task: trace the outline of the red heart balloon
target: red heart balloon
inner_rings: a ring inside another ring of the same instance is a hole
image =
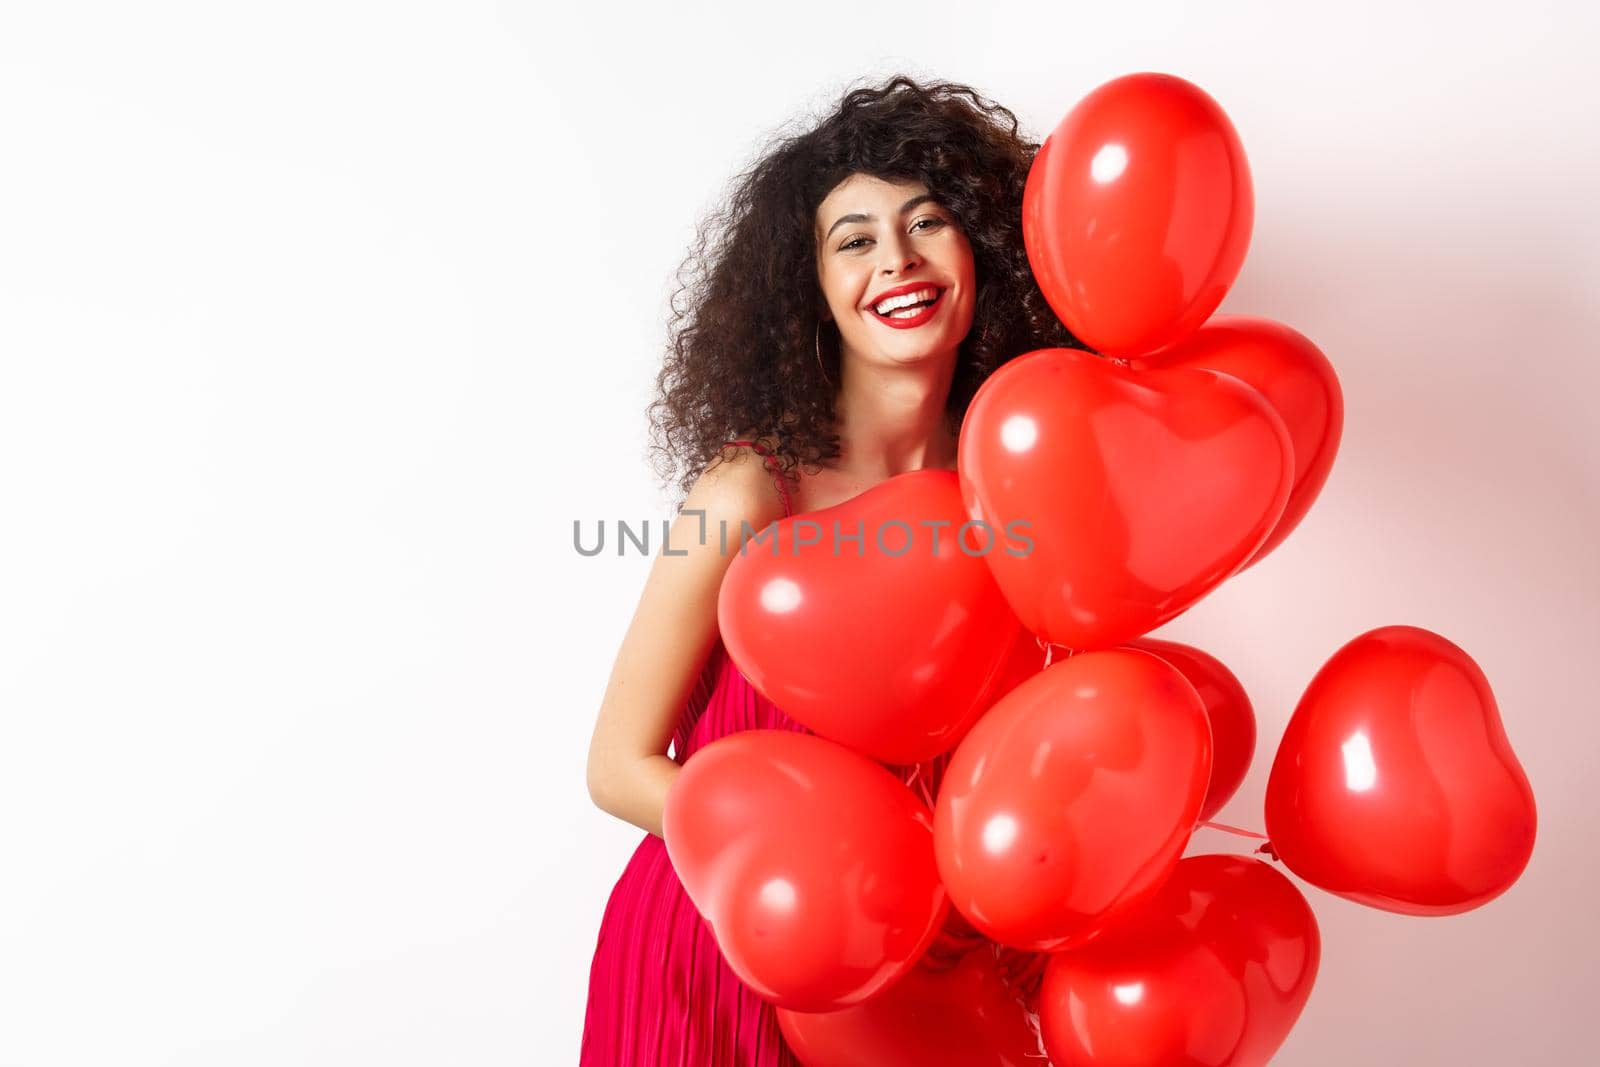
[[[1446,915],[1472,910],[1502,893],[1520,876],[1530,858],[1536,831],[1535,800],[1526,776],[1510,745],[1486,676],[1467,653],[1436,633],[1410,626],[1388,626],[1365,633],[1342,647],[1314,677],[1288,724],[1270,774],[1266,796],[1266,828],[1277,856],[1297,875],[1329,892],[1381,909],[1412,915]]]
[[[1192,367],[1220,371],[1241,380],[1261,394],[1284,422],[1292,442],[1295,469],[1287,505],[1267,539],[1240,569],[1253,565],[1285,539],[1305,516],[1326,481],[1338,449],[1343,427],[1342,391],[1332,365],[1316,345],[1292,328],[1264,317],[1214,316],[1192,337],[1150,359],[1133,361],[1133,367]]]
[[[970,515],[1031,545],[990,552],[984,557],[1010,604],[1027,629],[1075,650],[1115,646],[1177,616],[1238,568],[1266,538],[1284,508],[1294,465],[1284,424],[1259,394],[1232,377],[1213,371],[1190,369],[1131,371],[1081,351],[1045,348],[1002,365],[978,390],[962,426],[958,456],[961,488]]]
[[[1209,820],[1227,803],[1242,783],[1252,761],[1256,740],[1256,721],[1249,697],[1235,675],[1216,658],[1191,645],[1151,638],[1140,638],[1125,646],[1155,654],[1180,671],[1195,688],[1205,710],[1212,734],[1212,769],[1199,820]]]
[[[1253,220],[1253,191],[1247,160],[1231,120],[1208,94],[1183,79],[1155,72],[1117,78],[1091,92],[1064,117],[1037,153],[1026,182],[1023,203],[1023,236],[1029,262],[1045,297],[1065,325],[1090,348],[1111,356],[1132,357],[1180,341],[1212,315],[1236,277],[1248,247]]]
[[[1052,1062],[1087,1067],[1257,1067],[1267,1063],[1286,1038],[1308,999],[1320,963],[1320,935],[1312,910],[1291,882],[1264,862],[1239,856],[1205,855],[1183,859],[1156,899],[1088,947],[1054,956],[1046,967],[1039,1003],[1041,1028]]]
[[[939,873],[954,905],[986,938],[1024,950],[1051,951],[1089,940],[1121,914],[1151,895],[1173,869],[1194,827],[1210,771],[1210,730],[1195,690],[1177,670],[1154,655],[1131,649],[1083,653],[1049,667],[1011,692],[982,717],[951,756],[934,808],[934,841]]]
[[[842,1011],[823,1014],[807,1014],[778,1009],[778,1019],[787,1044],[806,1067],[1034,1067],[1042,1060],[1038,1035],[1029,1021],[1027,1011],[1001,977],[992,947],[981,947],[965,954],[953,967],[937,971],[921,965],[872,1000]]]
[[[1020,627],[983,560],[1008,546],[1004,534],[967,521],[955,471],[931,469],[900,474],[835,507],[787,518],[770,527],[763,544],[748,543],[728,567],[718,598],[719,627],[730,656],[754,686],[789,715],[817,733],[887,763],[914,764],[950,749],[984,708],[991,683]]]
[[[1213,755],[1211,776],[1199,817],[1202,822],[1213,817],[1237,791],[1252,762],[1257,732],[1253,706],[1238,679],[1220,661],[1193,646],[1151,638],[1139,638],[1123,646],[1153,653],[1178,669],[1195,688],[1203,704],[1212,733]],[[1044,651],[1034,634],[1024,630],[1017,638],[993,692],[992,703],[1044,669]],[[1056,659],[1070,655],[1070,650],[1057,650]]]
[[[747,730],[710,742],[687,760],[668,792],[663,815],[663,835],[668,855],[690,899],[711,926],[728,964],[747,985],[774,1004],[804,1011],[832,1011],[865,1001],[915,966],[937,934],[949,906],[934,865],[929,810],[883,767],[831,741],[787,730]]]

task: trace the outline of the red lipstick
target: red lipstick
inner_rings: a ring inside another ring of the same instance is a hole
[[[941,305],[945,289],[926,282],[913,282],[887,290],[875,296],[868,306],[868,310],[876,320],[885,325],[898,329],[909,329],[918,327],[926,323],[934,316]],[[885,300],[893,297],[926,290],[932,288],[936,293],[931,302],[918,310],[916,314],[897,318],[888,317],[878,314],[875,308]]]

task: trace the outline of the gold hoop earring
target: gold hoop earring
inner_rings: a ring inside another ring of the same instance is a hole
[[[821,321],[819,320],[817,324],[816,333],[816,355],[819,368],[827,384],[832,385],[832,381],[826,371],[820,348],[820,343]]]

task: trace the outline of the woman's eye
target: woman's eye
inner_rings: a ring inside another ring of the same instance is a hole
[[[932,217],[926,217],[916,221],[911,228],[913,232],[917,232],[919,227],[926,223],[936,228],[945,225],[944,220]],[[870,239],[859,236],[840,246],[840,252],[849,250]]]

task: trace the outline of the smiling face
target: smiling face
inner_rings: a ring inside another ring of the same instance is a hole
[[[844,357],[907,363],[943,356],[951,358],[971,327],[975,303],[974,261],[970,245],[953,214],[931,197],[926,186],[917,181],[889,181],[858,173],[837,185],[820,204],[816,216],[818,282],[827,306],[822,317],[838,323]],[[891,304],[891,316],[880,315],[877,306],[909,285],[909,294]]]

